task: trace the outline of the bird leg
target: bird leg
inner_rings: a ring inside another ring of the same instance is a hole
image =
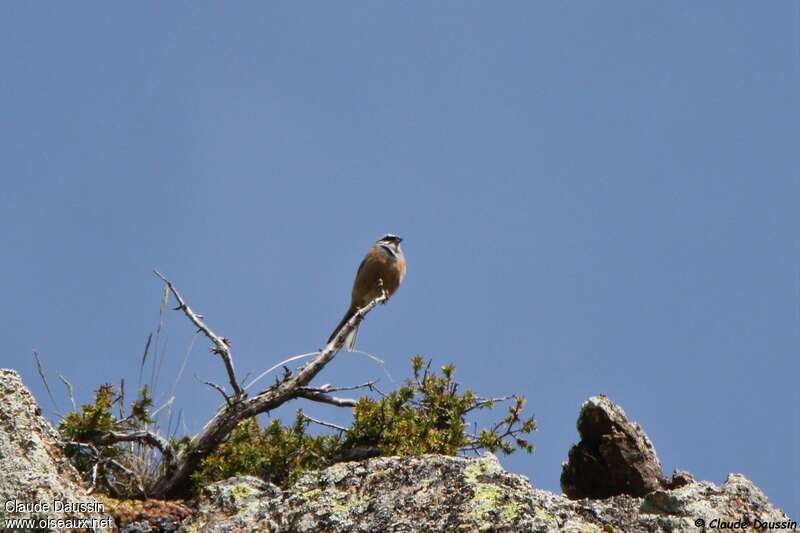
[[[385,290],[384,285],[383,279],[379,277],[378,280],[378,287],[380,290],[382,296],[385,296],[385,299],[381,302],[384,306],[388,301],[389,297]]]

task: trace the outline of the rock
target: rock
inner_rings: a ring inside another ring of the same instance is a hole
[[[661,466],[651,442],[638,423],[629,422],[623,410],[603,395],[590,398],[582,406],[576,427],[582,440],[570,449],[567,462],[562,465],[561,486],[563,491],[569,498],[576,499],[585,498],[600,499],[623,494],[641,496],[666,486]],[[675,488],[688,479],[679,476]]]
[[[16,372],[8,369],[0,369],[0,499],[3,503],[0,513],[0,529],[13,527],[6,520],[13,519],[61,519],[74,521],[62,524],[52,523],[41,528],[78,530],[92,528],[96,531],[109,531],[115,529],[113,519],[104,513],[102,503],[87,495],[80,482],[80,478],[60,449],[58,433],[41,414],[39,406]],[[20,530],[33,529],[41,525],[18,525]],[[19,506],[14,508],[7,502],[16,502]]]
[[[680,488],[687,485],[695,482],[694,478],[688,471],[677,470],[673,472],[671,477],[664,481],[665,488],[671,489],[675,489]]]
[[[721,520],[729,522],[747,517],[765,522],[790,522],[789,518],[770,504],[759,490],[743,476],[733,475],[720,488],[708,482],[695,482],[674,490],[660,489],[643,498],[621,495],[602,500],[573,501],[563,496],[533,488],[527,478],[504,471],[494,455],[486,454],[478,459],[430,455],[415,457],[384,457],[358,462],[340,463],[323,470],[304,474],[292,488],[284,491],[273,485],[251,477],[235,478],[209,485],[198,500],[196,512],[182,524],[181,532],[229,533],[263,531],[275,533],[347,532],[394,533],[507,532],[618,533],[699,532],[696,520]]]
[[[120,517],[121,531],[128,533],[151,533],[174,530],[183,519],[178,531],[220,533],[268,531],[272,533],[353,532],[373,533],[447,532],[538,533],[693,533],[706,530],[755,528],[759,523],[789,529],[798,527],[784,513],[772,506],[761,491],[742,475],[732,474],[720,487],[705,481],[694,481],[688,473],[678,472],[642,497],[622,494],[599,500],[576,500],[533,488],[527,478],[504,471],[495,456],[488,454],[475,458],[429,455],[414,457],[385,457],[336,464],[325,469],[303,474],[295,485],[286,491],[254,477],[236,477],[204,487],[191,516],[181,503],[147,500],[140,502],[102,502]],[[0,528],[10,528],[6,520],[33,514],[50,518],[106,519],[105,525],[95,524],[96,531],[113,530],[113,520],[98,509],[98,502],[85,494],[77,474],[61,452],[56,431],[41,416],[35,402],[14,371],[0,369],[0,496],[26,504],[62,501],[71,503],[84,502],[91,509],[73,512],[0,513]],[[606,464],[617,464],[604,458],[620,456],[627,459],[628,479],[645,479],[641,472],[652,472],[658,461],[649,441],[639,427],[628,423],[622,410],[604,398],[592,398],[584,406],[578,428]],[[608,448],[617,441],[627,441],[625,448]],[[606,432],[592,430],[603,425],[606,419]]]

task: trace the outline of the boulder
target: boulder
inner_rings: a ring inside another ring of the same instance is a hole
[[[642,496],[667,485],[655,448],[639,424],[630,422],[621,407],[602,395],[593,397],[582,404],[576,428],[582,440],[570,449],[567,461],[562,465],[561,488],[568,497],[574,499],[588,498],[599,499],[620,495]],[[687,481],[684,473],[679,475],[671,486],[676,488]]]
[[[59,442],[59,434],[41,414],[41,410],[15,370],[0,369],[0,501],[4,505],[0,510],[0,529],[16,527],[21,530],[34,529],[93,529],[97,531],[111,531],[115,529],[113,520],[104,513],[103,504],[87,494],[81,484],[79,476],[62,452]],[[15,519],[52,520],[45,523],[19,523],[15,525],[7,521]]]
[[[494,455],[486,454],[478,458],[469,458],[429,455],[414,457],[387,457],[337,464],[323,470],[305,473],[294,486],[284,491],[273,485],[252,477],[233,478],[207,486],[197,500],[195,513],[182,524],[181,532],[235,533],[239,532],[306,533],[318,532],[411,533],[491,532],[496,533],[556,532],[569,533],[667,533],[703,531],[696,524],[722,520],[728,523],[748,517],[766,522],[790,523],[789,518],[769,503],[759,489],[742,476],[732,475],[721,487],[705,482],[694,482],[676,489],[658,489],[642,498],[625,495],[614,496],[604,500],[571,500],[563,496],[533,488],[526,477],[505,472]]]

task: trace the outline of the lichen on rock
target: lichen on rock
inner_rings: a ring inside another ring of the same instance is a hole
[[[748,516],[766,520],[788,520],[785,514],[773,507],[756,487],[742,476],[733,475],[721,487],[705,482],[692,483],[677,489],[660,489],[643,497],[621,495],[602,500],[571,500],[563,496],[533,488],[527,478],[506,472],[492,454],[474,458],[429,455],[414,457],[384,457],[353,463],[340,463],[328,469],[304,474],[294,486],[285,491],[251,478],[237,478],[212,485],[200,497],[196,513],[184,523],[183,531],[232,532],[266,531],[308,533],[322,531],[330,533],[358,532],[435,533],[489,531],[497,533],[538,532],[584,533],[697,532],[694,520]],[[218,494],[235,492],[236,485],[244,486],[244,500],[236,504],[237,512],[230,514],[231,507]]]
[[[9,369],[0,369],[0,500],[3,504],[0,514],[0,522],[15,518],[79,519],[95,518],[107,524],[109,517],[98,509],[103,509],[103,504],[87,494],[81,484],[79,476],[62,452],[59,442],[60,435],[41,414],[41,410],[30,392],[25,386],[17,372]],[[14,508],[8,507],[8,501],[20,504]]]
[[[472,458],[435,455],[372,458],[358,462],[342,462],[322,470],[305,472],[294,485],[285,490],[255,477],[235,477],[203,487],[194,504],[193,513],[183,520],[179,530],[188,533],[248,533],[262,531],[274,533],[360,532],[367,533],[423,533],[480,532],[507,533],[696,533],[698,519],[708,524],[715,519],[731,523],[742,520],[792,524],[790,518],[771,504],[763,493],[743,476],[732,473],[722,485],[693,480],[688,473],[678,473],[639,496],[621,494],[603,499],[573,499],[534,488],[526,477],[506,472],[493,454]],[[70,500],[89,499],[58,445],[58,434],[39,414],[37,405],[14,371],[0,371],[0,496],[28,501],[59,497]],[[173,530],[188,510],[174,502],[160,502],[156,515],[173,518],[162,522],[143,520],[136,503],[113,511],[132,519],[120,531],[138,533]],[[651,442],[633,436],[637,452],[627,457],[657,459]],[[618,408],[610,411],[621,428],[624,412]],[[613,405],[607,399],[590,407]],[[154,506],[155,502],[141,502],[142,509]]]

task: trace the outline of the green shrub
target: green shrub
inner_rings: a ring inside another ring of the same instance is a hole
[[[522,437],[536,430],[533,418],[522,420],[520,416],[524,403],[524,398],[515,398],[507,416],[492,428],[483,430],[478,435],[470,435],[465,431],[466,417],[472,411],[493,408],[495,401],[478,398],[470,389],[459,394],[457,384],[454,380],[455,366],[449,365],[441,367],[441,377],[430,371],[430,362],[425,366],[420,356],[415,356],[412,360],[413,377],[408,379],[404,385],[379,400],[361,397],[354,410],[354,421],[345,438],[344,447],[369,445],[377,447],[383,455],[411,455],[429,453],[452,455],[464,450],[488,450],[494,452],[512,453],[516,446],[532,453],[532,445]]]
[[[309,421],[299,409],[293,426],[282,426],[279,420],[274,420],[264,428],[260,427],[257,418],[252,418],[241,422],[231,433],[229,439],[212,454],[205,458],[192,476],[196,488],[237,475],[254,475],[279,485],[286,486],[292,484],[303,471],[321,468],[329,464],[340,444],[340,439],[333,435],[312,436],[307,433]]]
[[[80,411],[68,413],[60,423],[58,429],[65,443],[65,454],[81,475],[94,486],[109,494],[127,496],[137,493],[144,496],[146,483],[156,475],[158,467],[157,457],[152,449],[136,443],[96,446],[91,444],[95,438],[112,431],[132,431],[147,428],[153,421],[150,416],[152,401],[148,385],[142,386],[137,399],[130,404],[130,414],[123,416],[123,396],[112,384],[105,384],[96,389],[94,403],[82,405]],[[120,417],[116,417],[112,410],[116,403],[119,407]]]
[[[293,425],[285,426],[275,419],[262,428],[255,417],[241,422],[219,448],[203,459],[191,478],[196,490],[212,482],[238,475],[254,475],[284,487],[291,485],[305,471],[318,469],[348,458],[382,455],[414,455],[432,453],[451,455],[471,451],[478,452],[484,450],[509,454],[519,448],[531,454],[533,448],[526,437],[536,429],[533,417],[523,418],[524,397],[513,397],[505,415],[491,426],[474,433],[468,432],[468,415],[474,411],[493,409],[497,400],[479,398],[469,389],[460,392],[454,377],[455,366],[443,366],[438,376],[420,356],[412,358],[412,377],[396,390],[375,398],[362,397],[356,402],[351,427],[333,434],[312,435],[308,430],[311,421],[299,409]],[[96,391],[95,401],[66,416],[59,427],[65,441],[67,455],[79,471],[103,491],[115,496],[146,495],[147,482],[155,479],[159,469],[156,452],[143,445],[130,443],[96,447],[75,443],[91,442],[92,438],[109,431],[126,431],[146,428],[153,423],[150,414],[152,402],[148,388],[143,387],[137,400],[130,405],[130,415],[123,416],[121,395],[110,385],[103,385]],[[189,437],[172,441],[178,453],[187,447]],[[120,418],[115,417],[111,410],[116,403],[120,405]]]
[[[481,399],[469,390],[459,393],[454,377],[455,366],[449,365],[442,367],[440,376],[430,371],[430,362],[426,366],[420,356],[412,358],[413,377],[408,379],[404,385],[378,399],[361,397],[354,408],[352,425],[344,434],[313,436],[307,433],[309,421],[299,409],[294,426],[282,426],[277,419],[262,429],[255,418],[239,424],[225,443],[203,461],[193,477],[196,488],[236,475],[255,475],[285,487],[292,484],[303,471],[321,468],[349,455],[348,451],[359,448],[372,450],[371,455],[415,455],[429,453],[454,455],[460,452],[486,450],[511,454],[518,448],[531,454],[533,447],[524,437],[536,430],[533,418],[523,419],[521,415],[525,399],[515,397],[505,416],[491,427],[473,435],[466,432],[466,416],[473,411],[492,408],[496,401]]]

